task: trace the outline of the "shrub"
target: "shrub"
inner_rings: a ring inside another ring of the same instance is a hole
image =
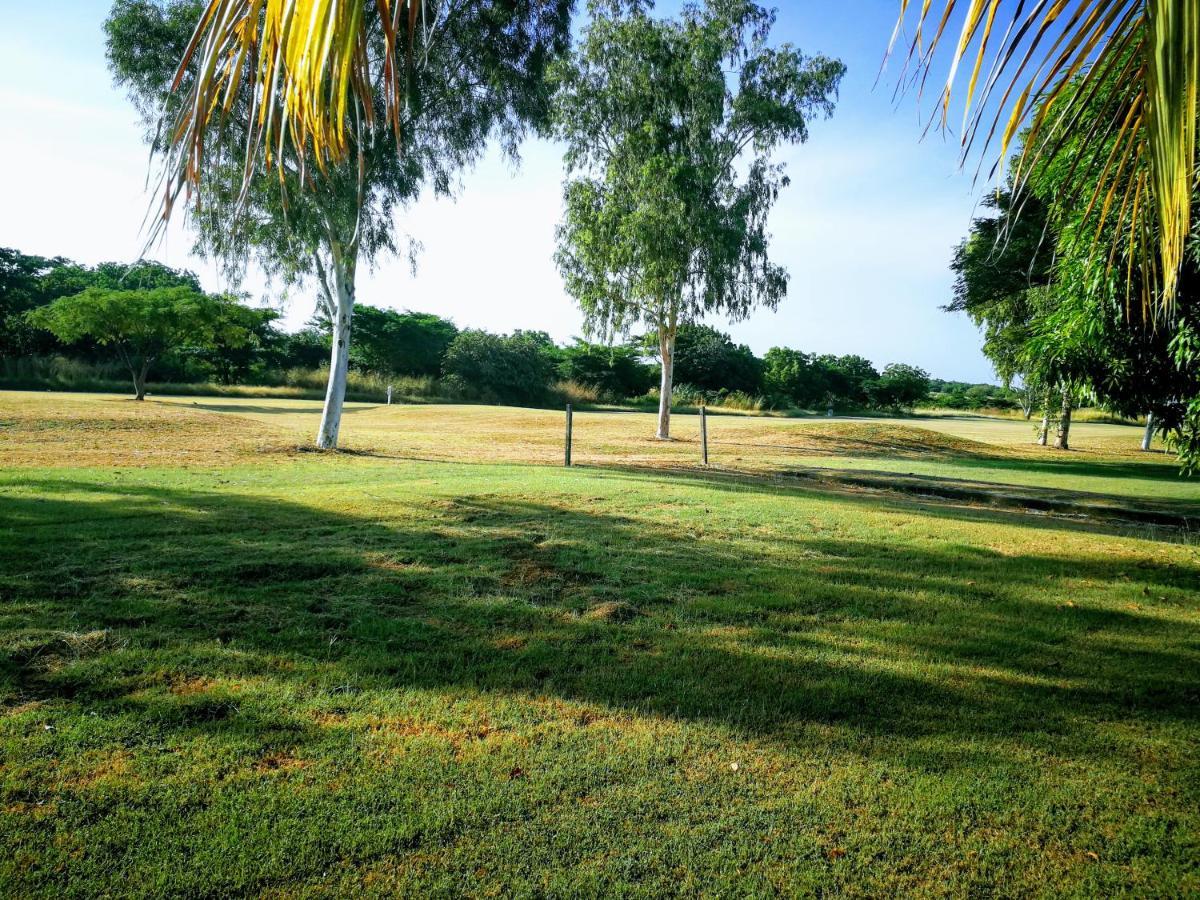
[[[498,403],[537,404],[546,402],[550,399],[552,378],[557,364],[554,344],[546,334],[520,331],[508,336],[500,336],[477,330],[467,330],[458,334],[447,350],[443,365],[447,386],[467,397]]]
[[[590,343],[577,339],[574,344],[562,349],[558,370],[560,376],[566,381],[588,386],[608,398],[616,400],[640,395],[650,389],[654,381],[652,369],[641,360],[639,349],[629,344],[612,346]]]
[[[595,387],[570,380],[558,381],[554,386],[554,391],[561,403],[569,403],[579,406],[603,403],[609,398]]]
[[[747,411],[760,411],[768,406],[767,401],[762,396],[753,396],[742,391],[733,391],[717,397],[713,404],[724,408]]]

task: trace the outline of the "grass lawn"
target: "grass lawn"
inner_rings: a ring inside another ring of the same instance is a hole
[[[695,469],[695,443],[650,441],[650,415],[578,415],[575,470],[560,469],[561,414],[468,407],[355,407],[343,426],[350,455],[300,452],[315,423],[312,402],[186,398],[141,404],[95,396],[0,393],[0,890],[11,896],[119,895],[802,895],[1175,896],[1200,895],[1200,548],[1193,538],[870,491],[838,490],[771,476],[805,466],[908,471],[1196,506],[1200,484],[1178,479],[1163,457],[1136,453],[1137,429],[1088,425],[1071,455],[1030,447],[1025,423],[972,420],[834,422],[713,417],[714,463],[753,477]]]

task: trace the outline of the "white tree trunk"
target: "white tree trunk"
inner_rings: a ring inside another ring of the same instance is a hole
[[[337,265],[334,278],[336,285],[336,313],[333,317],[331,360],[327,392],[316,443],[320,449],[336,449],[345,397],[348,369],[354,299],[353,271],[345,272]]]
[[[661,440],[670,440],[671,399],[673,387],[673,371],[675,336],[675,330],[672,326],[660,332],[661,379],[660,394],[660,402],[657,431],[657,438]]]
[[[1041,446],[1046,446],[1048,442],[1048,438],[1051,416],[1050,407],[1052,395],[1051,391],[1047,390],[1043,410],[1043,415],[1039,429],[1037,443]]]
[[[1146,418],[1146,424],[1141,446],[1142,451],[1150,451],[1155,429],[1154,426],[1153,413],[1147,413]]]
[[[1061,450],[1069,450],[1069,436],[1073,407],[1073,398],[1070,388],[1064,387],[1062,393],[1062,404],[1054,448]]]

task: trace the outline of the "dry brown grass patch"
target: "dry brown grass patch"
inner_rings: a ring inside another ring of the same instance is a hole
[[[221,464],[262,454],[272,431],[264,424],[244,418],[234,423],[218,413],[188,410],[177,404],[154,401],[143,402],[90,395],[41,394],[0,391],[0,465],[33,467],[122,466]]]

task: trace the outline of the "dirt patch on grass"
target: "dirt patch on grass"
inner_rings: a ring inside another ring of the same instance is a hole
[[[38,672],[51,672],[73,662],[123,648],[127,641],[108,628],[84,632],[61,632],[26,634],[19,637],[5,649],[8,660],[21,668]]]
[[[507,587],[526,587],[539,584],[544,584],[548,581],[555,581],[559,579],[558,571],[533,558],[520,558],[515,561],[509,570],[501,579],[501,583]]]
[[[591,606],[584,614],[582,618],[592,621],[598,621],[618,623],[623,623],[631,621],[641,615],[640,611],[631,605],[623,601],[608,601]]]
[[[195,696],[211,692],[218,682],[208,677],[200,676],[176,681],[171,684],[170,692],[176,696],[185,697]]]
[[[304,770],[311,766],[311,761],[297,757],[289,751],[277,751],[262,757],[254,764],[254,771],[259,774],[273,774],[286,773]]]
[[[107,783],[129,780],[132,768],[133,756],[129,751],[122,749],[103,754],[82,774],[68,780],[66,786],[73,789],[88,789]]]

